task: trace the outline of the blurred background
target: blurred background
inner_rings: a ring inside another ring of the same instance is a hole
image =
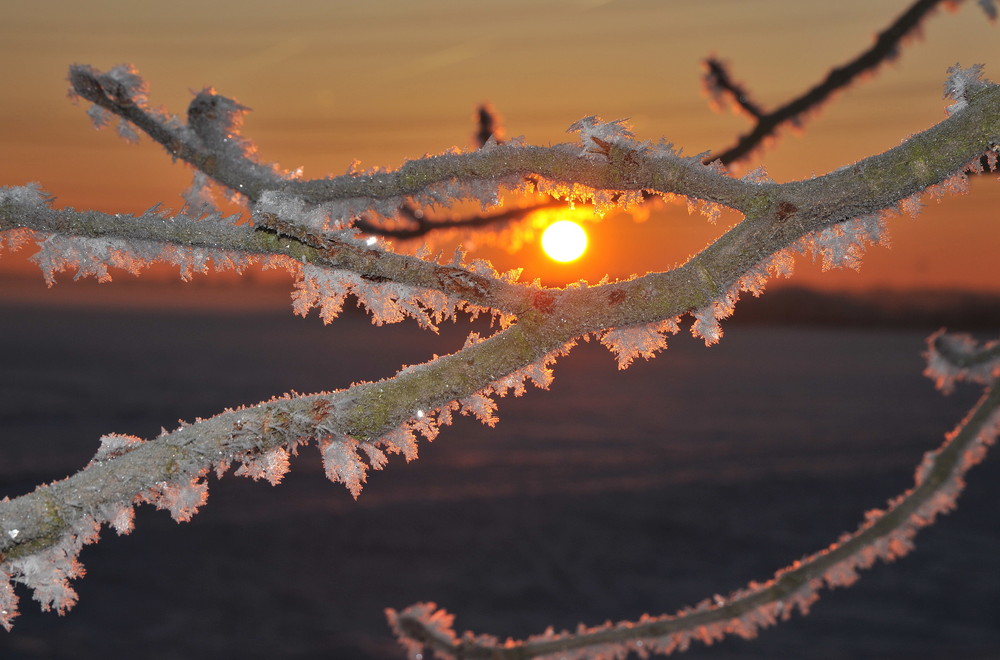
[[[163,512],[140,510],[135,533],[85,549],[80,604],[64,618],[39,612],[26,592],[14,632],[0,636],[3,658],[256,658],[400,658],[381,611],[430,599],[458,614],[457,628],[506,636],[665,612],[739,587],[831,542],[908,484],[923,452],[936,447],[977,397],[970,387],[944,399],[921,374],[924,337],[942,325],[984,333],[1000,322],[996,265],[1000,187],[994,175],[972,180],[970,194],[929,203],[919,217],[890,220],[893,249],[871,248],[860,271],[822,272],[807,256],[798,259],[794,277],[739,305],[721,344],[709,349],[682,333],[659,359],[618,373],[608,351],[586,344],[558,363],[553,391],[502,402],[497,430],[462,419],[409,465],[394,460],[354,502],[342,487],[325,482],[315,450],[304,450],[279,488],[230,477],[212,481],[208,506],[188,524],[178,526]],[[58,2],[41,0],[0,9],[0,186],[38,181],[60,206],[138,213],[157,203],[177,208],[192,175],[146,138],[131,146],[110,131],[94,132],[85,109],[67,98],[67,65],[133,63],[150,84],[150,101],[182,116],[193,93],[208,85],[252,108],[243,133],[257,144],[261,159],[317,177],[361,167],[396,167],[408,158],[472,144],[475,107],[488,100],[503,118],[506,134],[537,145],[571,141],[564,129],[584,115],[629,119],[639,139],[665,138],[691,155],[724,148],[751,127],[744,117],[713,112],[700,84],[705,56],[719,56],[765,109],[797,96],[863,49],[910,4],[904,1],[817,3],[762,1],[344,2]],[[202,276],[185,285],[167,272],[100,285],[64,278],[48,290],[25,251],[0,257],[0,494],[14,496],[80,469],[108,431],[154,437],[160,428],[289,391],[336,389],[460,348],[470,328],[464,321],[431,336],[410,323],[377,329],[352,310],[330,326],[290,315],[288,276],[252,272],[245,278]],[[994,526],[1000,467],[994,456],[973,472],[958,511],[919,536],[912,556],[868,572],[856,588],[825,594],[808,618],[796,618],[751,643],[735,640],[691,654],[708,658],[992,658],[1000,656],[1000,539]],[[983,63],[987,77],[1000,80],[998,29],[973,2],[931,16],[893,62],[855,84],[739,168],[763,165],[777,182],[820,174],[887,149],[944,118],[942,88],[949,65]],[[555,264],[531,240],[516,250],[477,239],[473,255],[553,284],[662,270],[680,263],[739,219],[727,213],[714,225],[679,205],[659,208],[643,221],[619,213],[586,224],[592,247],[575,263]]]

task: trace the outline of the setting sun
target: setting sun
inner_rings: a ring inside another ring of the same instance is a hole
[[[580,257],[587,248],[587,235],[581,226],[574,221],[563,220],[551,224],[544,232],[541,239],[544,252],[552,259],[559,262],[570,262]]]

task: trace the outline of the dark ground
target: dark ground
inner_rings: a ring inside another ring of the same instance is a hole
[[[665,355],[619,373],[609,352],[586,343],[558,363],[553,390],[501,401],[499,426],[492,431],[465,418],[422,449],[420,459],[409,465],[397,458],[375,475],[356,503],[342,486],[325,481],[314,447],[304,450],[278,488],[230,476],[212,480],[208,505],[189,523],[177,525],[164,512],[141,508],[134,533],[120,538],[109,532],[81,555],[89,575],[76,583],[81,602],[64,617],[42,612],[22,589],[22,613],[12,633],[0,633],[0,659],[401,658],[381,611],[429,599],[457,614],[456,627],[504,636],[667,612],[742,586],[828,544],[908,485],[923,452],[936,446],[979,394],[970,386],[943,398],[921,374],[923,339],[934,327],[882,329],[730,323],[722,343],[708,350],[688,336],[676,337]],[[377,329],[353,313],[328,326],[281,311],[226,312],[60,309],[9,303],[0,308],[0,494],[15,496],[84,466],[107,431],[151,437],[163,427],[291,390],[308,392],[391,375],[397,367],[460,348],[469,327],[448,325],[439,337],[405,325]],[[957,511],[917,536],[917,551],[893,564],[875,566],[855,587],[825,593],[812,612],[768,631],[755,641],[732,640],[685,654],[690,658],[1000,658],[1000,461],[995,453],[973,471]],[[751,300],[736,310],[751,319],[759,310]]]

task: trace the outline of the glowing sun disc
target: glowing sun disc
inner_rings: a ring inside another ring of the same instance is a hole
[[[541,241],[544,252],[552,259],[559,262],[570,262],[580,257],[587,248],[587,235],[580,225],[571,221],[564,220],[553,223],[543,233]]]

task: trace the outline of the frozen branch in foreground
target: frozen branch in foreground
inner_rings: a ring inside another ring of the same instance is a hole
[[[36,186],[0,189],[0,233],[13,246],[35,240],[42,248],[35,258],[50,281],[63,269],[108,280],[112,266],[136,272],[157,260],[177,264],[183,277],[208,268],[239,269],[253,262],[287,269],[297,276],[295,308],[301,314],[316,306],[326,321],[336,316],[348,293],[366,304],[378,324],[411,316],[428,328],[461,310],[499,314],[501,330],[484,340],[474,336],[458,352],[401,371],[392,378],[339,391],[281,397],[186,425],[150,440],[108,434],[92,462],[75,475],[0,504],[0,622],[9,628],[17,608],[9,580],[30,586],[44,609],[66,610],[76,601],[68,580],[83,573],[76,557],[82,545],[96,540],[103,524],[127,534],[135,504],[150,503],[185,521],[205,502],[207,473],[223,473],[236,464],[238,474],[277,483],[287,469],[289,455],[314,440],[322,453],[327,475],[358,496],[369,470],[382,468],[391,453],[416,458],[418,434],[430,439],[459,412],[493,425],[496,397],[522,393],[528,380],[543,388],[552,380],[550,365],[582,338],[596,337],[615,353],[620,367],[663,350],[683,313],[696,317],[691,330],[711,345],[723,335],[719,321],[730,314],[741,292],[761,293],[769,276],[789,274],[794,252],[810,252],[827,266],[857,267],[864,245],[883,241],[884,218],[899,210],[916,211],[920,195],[964,191],[964,169],[1000,144],[1000,87],[981,79],[979,68],[952,69],[948,87],[953,101],[948,118],[891,150],[817,178],[778,184],[761,175],[737,180],[695,158],[682,157],[663,142],[639,141],[625,124],[588,117],[573,124],[578,142],[545,148],[513,142],[410,161],[396,171],[357,173],[308,182],[256,162],[236,123],[242,107],[209,91],[201,93],[186,125],[147,108],[144,85],[133,69],[121,67],[104,74],[77,66],[70,75],[79,94],[97,104],[91,116],[102,123],[112,111],[157,139],[169,152],[251,199],[255,229],[215,217],[167,216],[155,210],[133,217],[52,208]],[[630,205],[644,194],[683,195],[700,202],[711,217],[723,205],[743,213],[744,219],[680,268],[619,282],[551,289],[517,283],[515,274],[500,276],[484,262],[465,263],[461,255],[445,264],[425,253],[405,257],[372,240],[359,240],[350,225],[360,213],[385,213],[412,198],[425,205],[472,198],[485,206],[498,203],[505,189],[521,190],[527,176],[540,191],[609,208]],[[794,579],[781,576],[740,596],[752,609],[711,603],[691,613],[695,633],[713,638],[739,617],[775,601],[804,609],[821,582],[833,584],[865,562],[892,555],[909,527],[895,526],[897,536],[884,537],[881,518],[859,531],[859,538],[808,560],[808,592],[788,591]],[[913,514],[931,518],[939,509],[911,508],[909,496],[883,519]],[[647,621],[653,638],[675,634],[672,617]],[[397,621],[404,633],[417,617],[402,614]],[[445,617],[428,615],[439,632]],[[784,617],[784,604],[770,615]],[[601,644],[601,632],[587,638]]]
[[[796,610],[804,615],[818,598],[820,589],[850,586],[859,578],[858,570],[870,568],[877,560],[891,561],[910,552],[917,531],[933,523],[938,515],[952,510],[964,485],[964,474],[974,465],[980,463],[1000,432],[1000,370],[996,342],[981,348],[966,337],[936,334],[929,338],[928,375],[935,377],[940,370],[988,385],[981,399],[939,449],[927,453],[916,471],[913,487],[889,501],[887,509],[869,511],[854,534],[845,534],[827,548],[790,564],[765,583],[754,582],[727,597],[717,596],[673,614],[587,628],[582,625],[574,632],[550,630],[525,640],[498,641],[495,637],[467,632],[460,637],[453,632],[453,617],[431,603],[417,604],[399,612],[388,608],[387,619],[411,657],[420,659],[428,648],[437,658],[492,659],[557,658],[567,660],[587,658],[618,659],[635,652],[639,657],[687,650],[693,640],[709,645],[731,634],[753,639],[759,630],[789,619]],[[984,367],[969,367],[962,364],[990,365],[988,378],[984,377]],[[941,345],[962,347],[956,351],[938,352]]]

